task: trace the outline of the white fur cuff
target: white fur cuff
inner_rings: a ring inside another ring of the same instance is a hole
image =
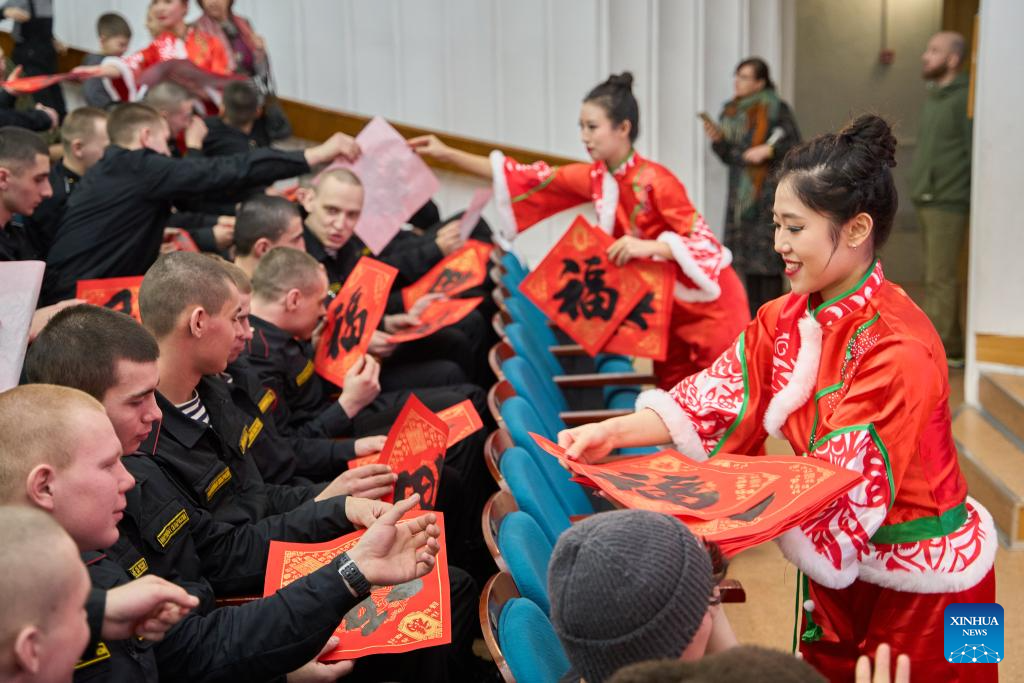
[[[685,275],[697,286],[697,290],[688,289],[677,282],[674,294],[678,300],[688,302],[716,301],[721,293],[720,285],[709,277],[700,267],[679,235],[670,231],[665,231],[658,236],[657,241],[669,245],[674,260],[675,260]]]
[[[512,207],[511,199],[504,168],[505,156],[500,150],[493,150],[489,156],[492,174],[493,196],[500,217],[498,229],[502,237],[509,243],[514,240],[518,232],[518,227]]]
[[[697,433],[690,419],[676,401],[666,391],[659,389],[652,389],[643,392],[638,396],[635,406],[637,412],[646,408],[653,410],[667,427],[677,449],[689,458],[699,461],[707,460],[707,454]]]

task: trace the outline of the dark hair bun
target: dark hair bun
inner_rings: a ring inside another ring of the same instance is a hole
[[[839,133],[840,138],[845,140],[851,144],[865,148],[871,158],[877,159],[881,166],[890,168],[896,166],[895,154],[896,150],[896,140],[888,123],[881,117],[871,114],[864,114],[859,116],[842,129]]]
[[[626,71],[619,74],[614,74],[609,77],[606,82],[609,85],[622,88],[631,92],[633,81],[633,76],[631,72]]]

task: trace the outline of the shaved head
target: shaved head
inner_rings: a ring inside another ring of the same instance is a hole
[[[51,516],[40,510],[25,506],[0,506],[0,577],[0,599],[4,608],[0,611],[0,678],[46,681],[70,680],[74,664],[88,641],[89,634],[84,605],[91,584],[76,547],[69,535]]]
[[[945,82],[952,79],[961,66],[965,55],[966,44],[964,38],[960,33],[952,31],[941,31],[931,37],[922,56],[922,76],[925,80]]]

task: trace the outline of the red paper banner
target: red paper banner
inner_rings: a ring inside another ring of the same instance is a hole
[[[420,505],[427,509],[433,509],[436,500],[443,462],[447,447],[449,431],[447,424],[422,403],[414,394],[410,395],[397,419],[389,432],[386,443],[378,459],[379,463],[388,465],[398,476],[393,494],[395,500],[402,500],[415,493],[422,495]]]
[[[375,654],[390,654],[407,652],[422,648],[448,644],[451,640],[450,590],[448,574],[443,514],[435,512],[441,532],[439,539],[440,548],[434,568],[424,577],[400,585],[375,588],[368,597],[347,613],[335,633],[340,640],[337,648],[320,659],[324,661],[348,660]],[[340,553],[350,550],[366,531],[361,530],[335,540],[317,544],[292,543],[276,541],[270,543],[263,596],[269,596],[282,588],[330,563]],[[417,517],[420,513],[412,512],[405,519]]]
[[[430,303],[420,316],[420,323],[416,325],[405,329],[390,336],[389,341],[396,343],[406,342],[424,338],[443,328],[454,324],[462,320],[483,301],[483,297],[464,299],[452,299],[440,300]]]
[[[663,361],[667,358],[671,317],[673,304],[674,272],[673,266],[668,262],[640,259],[629,262],[626,268],[642,279],[648,291],[625,319],[603,350],[609,353],[615,353]]]
[[[467,399],[437,413],[437,417],[447,424],[449,430],[447,447],[450,447],[483,428],[482,420],[471,400]]]
[[[606,252],[614,240],[580,215],[540,263],[520,284],[520,290],[557,325],[592,356],[601,350],[646,293],[645,282],[626,268],[617,267],[608,261]]]
[[[469,239],[463,246],[440,261],[416,282],[402,290],[403,301],[407,310],[413,307],[416,301],[426,294],[437,293],[453,296],[482,284],[486,278],[492,245]]]
[[[384,314],[390,289],[398,270],[368,257],[362,257],[346,280],[328,309],[327,320],[314,359],[315,370],[323,377],[338,386],[343,386],[345,374],[362,354],[366,353],[373,333]]]
[[[67,73],[40,75],[22,77],[5,81],[0,86],[13,92],[24,94],[34,93],[66,80],[84,80],[82,74]]]
[[[625,507],[657,511],[678,517],[696,534],[720,545],[724,553],[730,555],[772,539],[810,519],[862,480],[861,474],[814,458],[790,456],[746,456],[720,453],[712,460],[696,462],[673,450],[636,458],[615,458],[600,464],[590,465],[567,459],[564,449],[541,436],[530,434],[543,449],[558,458],[574,473],[584,479],[579,482],[597,487],[610,499]]]
[[[466,400],[435,413],[436,416],[448,426],[448,436],[446,445],[447,449],[483,428],[482,421],[471,399]],[[348,470],[364,465],[380,463],[381,459],[381,453],[374,453],[369,455],[351,459],[348,463]]]
[[[132,276],[115,278],[84,280],[78,280],[76,288],[76,298],[81,299],[91,304],[112,309],[130,315],[137,320],[141,320],[139,312],[138,293],[144,276]]]

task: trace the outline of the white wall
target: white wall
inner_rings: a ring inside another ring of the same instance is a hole
[[[721,225],[725,199],[725,169],[710,153],[695,113],[704,109],[715,116],[731,94],[732,72],[739,59],[756,52],[775,67],[784,97],[789,88],[783,64],[783,9],[791,0],[237,0],[235,7],[266,38],[282,95],[322,105],[511,145],[582,158],[576,123],[581,98],[612,71],[633,70],[641,112],[639,150],[671,168],[687,187],[694,202],[715,228]],[[57,34],[70,45],[93,47],[95,17],[111,9],[123,13],[135,29],[134,47],[145,45],[143,20],[148,0],[55,0]],[[558,230],[540,225],[523,243],[531,256],[542,250]],[[456,192],[452,202],[468,202],[468,196]],[[473,183],[459,183],[469,193]]]
[[[968,401],[977,403],[977,366],[973,362],[975,333],[1024,337],[1024,269],[1020,266],[1024,251],[1024,226],[1020,206],[1020,161],[1024,156],[1024,142],[1016,132],[1020,129],[1019,111],[1024,107],[1024,93],[1017,85],[1020,81],[1020,66],[1024,61],[1024,49],[1019,30],[1024,24],[1024,4],[1015,0],[985,0],[981,3],[977,59],[971,204],[968,327],[968,375],[965,387]]]

